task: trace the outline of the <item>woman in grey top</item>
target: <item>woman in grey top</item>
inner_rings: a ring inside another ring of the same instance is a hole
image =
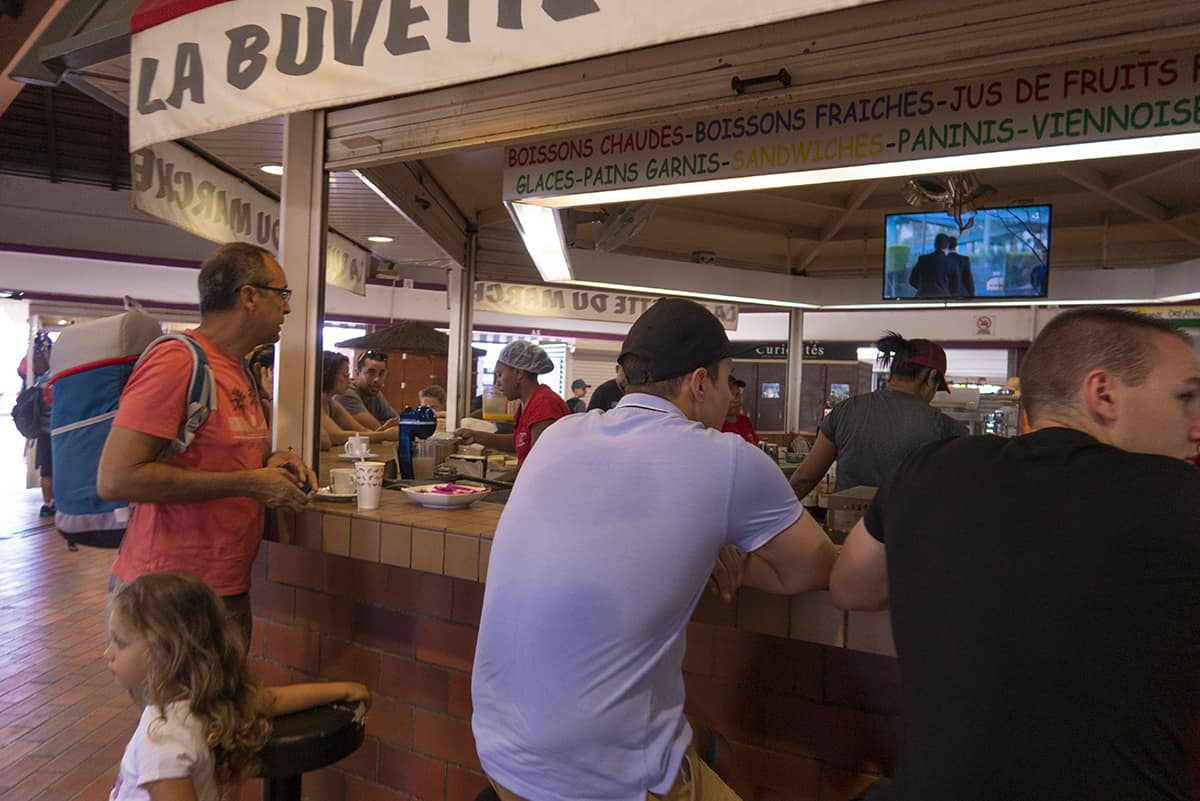
[[[924,339],[907,340],[892,331],[875,343],[881,353],[880,364],[889,368],[890,377],[886,388],[853,397],[837,405],[821,422],[816,440],[808,456],[792,475],[791,482],[798,496],[803,498],[824,478],[834,460],[839,461],[835,491],[857,486],[880,486],[915,449],[929,442],[967,434],[966,427],[929,406],[937,390],[949,391],[945,379],[947,362],[945,351],[934,342]]]

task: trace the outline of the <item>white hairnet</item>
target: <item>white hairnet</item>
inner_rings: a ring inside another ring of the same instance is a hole
[[[542,374],[550,372],[554,369],[553,362],[544,350],[532,342],[520,340],[509,343],[501,352],[498,357],[498,362],[505,364],[513,368],[527,371],[534,374]]]

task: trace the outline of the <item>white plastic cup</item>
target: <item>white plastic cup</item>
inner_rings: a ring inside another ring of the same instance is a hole
[[[370,449],[370,441],[368,437],[364,435],[352,435],[346,442],[344,446],[344,451],[346,455],[354,457],[365,457],[368,453]]]
[[[330,470],[330,482],[332,493],[340,495],[348,495],[356,492],[356,477],[354,468],[335,468]]]
[[[363,461],[355,464],[355,481],[357,489],[357,506],[360,511],[373,510],[379,508],[382,485],[385,463],[376,461]]]

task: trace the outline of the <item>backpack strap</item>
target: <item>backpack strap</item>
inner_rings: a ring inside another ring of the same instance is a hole
[[[156,339],[146,346],[134,367],[135,370],[155,347],[166,341],[178,341],[186,345],[192,356],[192,368],[187,396],[187,404],[185,417],[179,428],[176,439],[167,444],[159,456],[160,461],[175,453],[181,453],[189,447],[195,436],[195,432],[203,425],[211,411],[217,408],[217,393],[211,367],[203,350],[192,337],[181,333],[169,333]]]

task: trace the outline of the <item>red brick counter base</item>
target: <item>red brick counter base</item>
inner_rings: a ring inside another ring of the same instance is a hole
[[[327,678],[363,681],[374,693],[364,746],[337,766],[305,776],[305,797],[314,801],[471,801],[486,784],[476,756],[470,726],[470,674],[492,533],[501,507],[482,503],[463,511],[425,510],[387,492],[379,512],[359,513],[341,505],[321,504],[283,527],[282,542],[265,543],[255,567],[253,597],[255,621],[251,655],[260,682],[278,683]],[[743,591],[731,605],[706,597],[690,623],[686,659],[687,711],[726,734],[734,750],[733,787],[748,801],[843,801],[892,768],[897,748],[899,680],[885,616],[847,616],[831,608],[823,592],[790,599]],[[243,799],[259,796],[256,782],[243,790]]]

